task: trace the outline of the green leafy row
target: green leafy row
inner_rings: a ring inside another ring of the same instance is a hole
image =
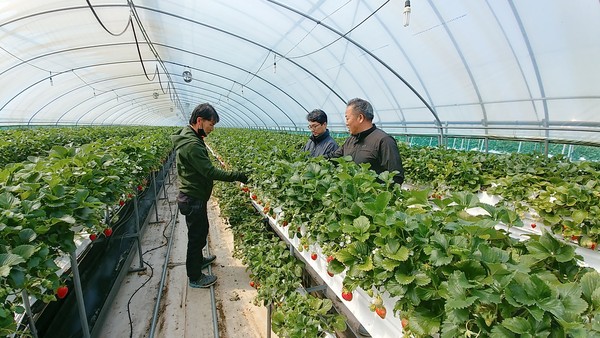
[[[432,196],[440,196],[454,191],[485,192],[502,197],[501,204],[515,211],[522,217],[533,215],[535,221],[548,226],[554,233],[588,248],[596,248],[600,235],[600,163],[586,161],[572,162],[562,156],[547,158],[538,154],[489,154],[473,151],[461,151],[428,147],[411,148],[400,142],[399,147],[401,153],[408,183],[420,189],[432,189]],[[244,145],[248,150],[238,165],[244,166],[252,161],[253,153],[263,148],[276,149],[263,161],[293,160],[307,139],[306,135],[259,131],[242,131],[233,129],[222,132],[249,136]]]
[[[251,272],[251,285],[257,289],[256,305],[261,304],[273,306],[272,323],[273,330],[278,336],[294,338],[315,337],[323,337],[325,332],[343,331],[346,327],[345,320],[342,316],[331,313],[332,303],[329,299],[320,299],[308,294],[302,294],[298,291],[302,286],[303,264],[291,254],[284,242],[271,231],[267,230],[268,226],[249,203],[246,194],[242,194],[239,189],[233,188],[229,185],[217,184],[216,194],[220,201],[221,214],[227,218],[233,232],[235,241],[235,256],[241,259]]]
[[[547,158],[534,154],[485,154],[477,152],[466,152],[433,148],[410,148],[400,145],[408,181],[419,186],[432,187],[439,195],[451,191],[467,191],[474,192],[485,191],[502,197],[502,203],[515,210],[523,217],[533,211],[536,222],[540,222],[550,227],[555,234],[561,235],[568,239],[579,240],[591,239],[588,243],[598,242],[600,234],[600,163],[586,161],[572,162],[562,156]]]
[[[0,331],[2,335],[13,333],[17,329],[13,313],[22,313],[21,289],[43,302],[55,301],[54,292],[66,276],[58,276],[59,268],[55,262],[58,257],[75,250],[74,237],[81,232],[94,234],[109,226],[104,220],[106,210],[144,186],[150,172],[159,168],[173,147],[168,137],[171,129],[157,130],[147,134],[139,134],[127,139],[117,138],[100,140],[77,147],[54,146],[42,157],[30,157],[25,161],[7,165],[0,172],[0,296]]]
[[[73,128],[62,127],[58,128],[43,128],[21,129],[12,129],[0,130],[0,168],[10,163],[16,163],[24,161],[30,156],[46,156],[48,151],[54,146],[78,146],[90,143],[99,140],[120,138],[125,139],[136,136],[141,133],[146,133],[150,130],[158,129],[161,127],[79,127]]]
[[[309,158],[298,151],[299,139],[292,135],[260,132],[260,136],[226,130],[210,137],[219,151],[235,167],[244,166],[253,173],[253,190],[264,205],[284,209],[283,221],[289,222],[289,234],[300,238],[303,246],[319,245],[325,254],[334,256],[328,268],[331,273],[343,273],[345,290],[350,291],[360,287],[370,293],[388,293],[397,299],[393,312],[406,320],[406,330],[416,336],[439,334],[445,337],[472,335],[503,337],[579,336],[600,334],[599,311],[600,277],[595,270],[579,266],[581,259],[570,244],[558,240],[548,233],[521,242],[494,228],[500,223],[510,226],[522,226],[522,221],[516,211],[503,205],[493,206],[480,203],[474,193],[446,191],[443,199],[433,198],[430,189],[403,190],[393,184],[388,174],[377,175],[365,166],[357,166],[348,158],[333,162]],[[476,207],[486,211],[475,217],[466,211]]]

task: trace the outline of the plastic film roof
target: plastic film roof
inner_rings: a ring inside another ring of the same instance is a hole
[[[596,0],[561,1],[553,0],[463,1],[411,0],[408,26],[404,26],[405,1],[315,0],[289,1],[249,0],[195,1],[5,0],[0,2],[0,125],[116,125],[184,125],[196,104],[210,101],[222,117],[220,126],[306,130],[306,113],[318,107],[328,113],[330,130],[344,130],[345,102],[357,96],[369,100],[375,108],[375,124],[393,133],[436,134],[456,135],[567,140],[600,143],[600,3]],[[183,73],[191,72],[192,80],[186,83]]]

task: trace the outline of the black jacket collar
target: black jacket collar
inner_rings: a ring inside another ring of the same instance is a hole
[[[329,131],[327,128],[326,131],[322,134],[316,137],[315,136],[311,134],[310,139],[315,143],[319,143],[329,137]]]
[[[361,140],[363,139],[375,130],[376,128],[375,124],[373,124],[372,127],[366,130],[356,134],[351,135],[357,138],[357,140]]]

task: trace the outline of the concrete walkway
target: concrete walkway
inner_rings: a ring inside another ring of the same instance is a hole
[[[238,259],[232,258],[233,246],[233,237],[224,220],[220,218],[218,206],[215,200],[209,201],[209,217],[211,224],[209,239],[210,253],[217,255],[217,259],[210,269],[218,278],[214,291],[217,307],[218,335],[214,332],[210,289],[192,289],[187,286],[187,278],[185,268],[185,255],[187,243],[187,231],[184,217],[176,213],[176,185],[167,185],[167,200],[163,191],[158,195],[164,198],[159,201],[157,223],[155,212],[151,212],[142,241],[143,260],[146,271],[130,274],[125,278],[113,303],[110,314],[103,324],[100,337],[149,337],[156,299],[167,250],[167,238],[171,233],[171,227],[175,221],[174,235],[157,323],[154,332],[154,337],[188,337],[193,338],[226,337],[267,337],[267,311],[265,307],[252,305],[257,291],[249,285],[249,273]],[[140,264],[137,254],[133,261],[131,268],[138,268]]]

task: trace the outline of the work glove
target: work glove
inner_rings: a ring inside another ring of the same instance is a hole
[[[240,182],[245,184],[247,183],[249,179],[248,177],[245,173],[239,172],[238,171],[236,180]]]

